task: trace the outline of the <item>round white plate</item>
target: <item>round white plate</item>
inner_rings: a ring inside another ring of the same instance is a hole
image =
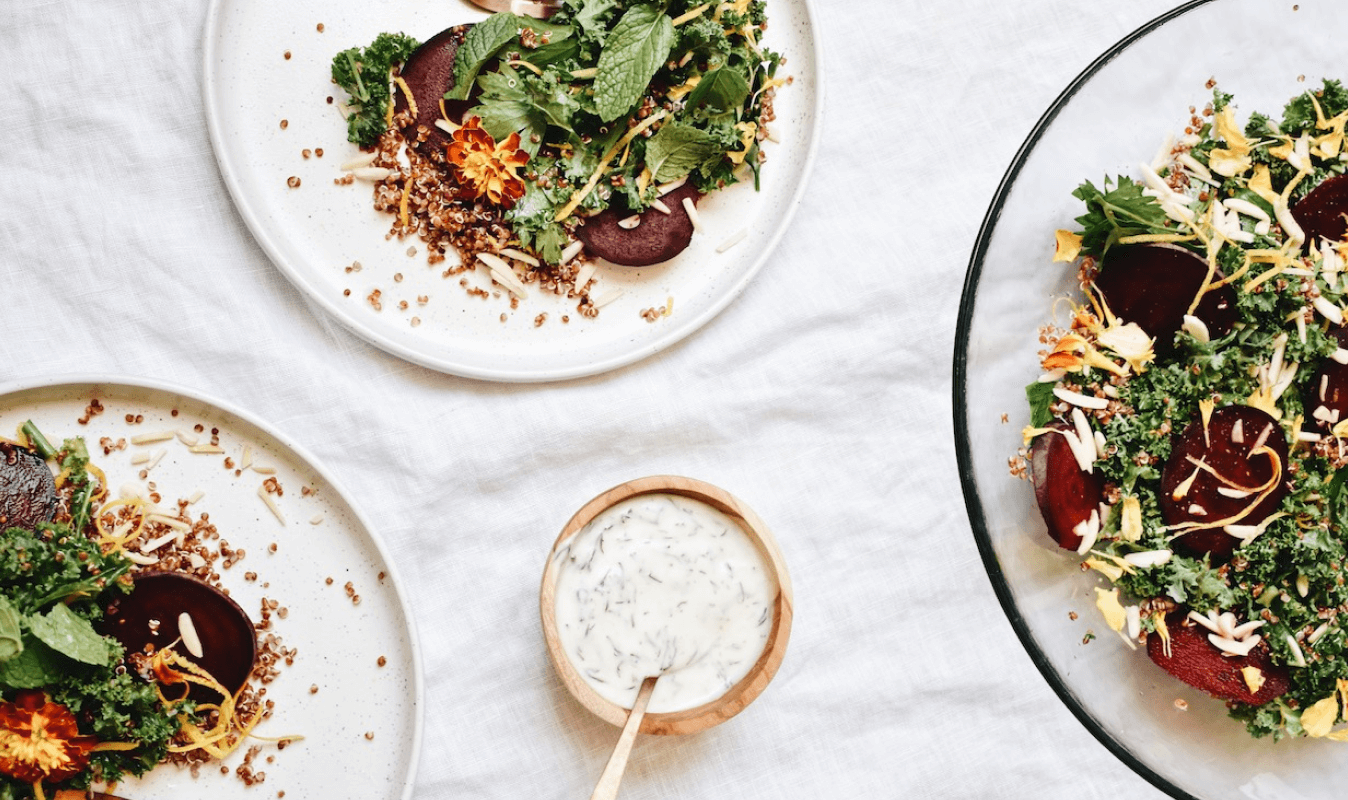
[[[268,255],[298,289],[356,334],[397,356],[451,374],[497,381],[545,381],[597,374],[647,357],[696,331],[732,301],[765,263],[800,202],[818,139],[821,106],[820,57],[810,0],[771,0],[764,44],[788,57],[779,75],[792,75],[794,83],[777,91],[775,134],[781,141],[767,143],[761,192],[744,183],[706,197],[698,206],[704,229],[685,252],[668,263],[638,270],[603,264],[598,274],[600,295],[612,286],[624,291],[593,320],[578,315],[575,303],[534,289],[513,311],[504,292],[486,300],[466,295],[457,276],[442,278],[443,266],[427,265],[424,245],[415,239],[386,239],[393,217],[372,210],[372,184],[333,185],[342,164],[357,154],[336,105],[346,94],[329,80],[332,57],[345,48],[367,45],[381,31],[402,31],[423,41],[447,27],[485,17],[465,0],[409,0],[372,4],[358,0],[294,0],[282,3],[212,0],[205,33],[204,65],[207,124],[223,177],[244,220]],[[640,315],[643,309],[670,307],[673,312],[650,323]],[[482,267],[467,275],[473,286],[491,287]],[[715,250],[741,230],[747,237],[722,254]],[[367,299],[378,289],[380,310]],[[305,160],[303,149],[325,151]],[[301,179],[298,189],[287,186],[291,176]]]
[[[232,595],[256,622],[262,597],[274,599],[288,611],[285,619],[273,618],[273,630],[298,656],[267,689],[267,698],[275,702],[274,716],[254,730],[259,737],[305,737],[282,750],[264,742],[251,767],[266,774],[265,783],[249,788],[233,774],[246,746],[225,761],[232,774],[205,766],[196,780],[185,770],[163,765],[142,779],[121,783],[117,793],[140,800],[179,800],[185,797],[274,798],[283,790],[286,800],[327,800],[340,797],[367,800],[405,800],[411,797],[422,732],[422,677],[418,647],[408,607],[382,545],[330,475],[301,448],[244,411],[183,388],[139,379],[77,376],[0,387],[0,435],[9,436],[29,418],[54,442],[81,435],[113,488],[138,480],[137,454],[162,455],[147,474],[167,503],[204,492],[189,513],[207,513],[224,540],[247,554],[221,576]],[[193,433],[199,423],[204,444],[216,428],[224,454],[192,453],[182,438],[135,446],[131,437],[168,431]],[[275,500],[285,520],[284,525],[257,494],[268,477],[276,477],[285,493]],[[275,469],[275,476],[248,469],[238,476],[223,463],[229,457],[237,467],[247,447],[254,465]],[[104,456],[98,444],[103,437],[128,440],[125,448]],[[77,422],[95,397],[106,410],[82,425]],[[344,588],[349,581],[360,597],[353,605]],[[143,422],[128,424],[127,415],[143,416]]]

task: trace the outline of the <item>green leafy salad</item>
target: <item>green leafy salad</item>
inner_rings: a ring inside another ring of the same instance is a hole
[[[433,158],[444,197],[454,195],[460,207],[490,212],[478,217],[509,230],[502,243],[549,265],[561,264],[581,218],[608,209],[635,214],[652,207],[673,182],[686,181],[704,194],[747,179],[758,183],[775,89],[786,82],[776,76],[784,58],[759,43],[767,22],[764,0],[699,3],[695,0],[562,0],[560,9],[546,21],[501,12],[471,26],[462,36],[453,64],[453,85],[442,97],[424,95],[416,79],[402,80],[417,42],[402,34],[381,34],[371,45],[339,52],[332,63],[332,78],[350,94],[347,122],[350,140],[367,148],[384,148],[407,132],[418,114],[395,119],[394,104],[410,93],[424,123],[427,106],[436,112],[435,124],[452,138]],[[400,215],[401,230],[417,230],[435,243],[441,206],[422,202],[423,181],[415,158],[412,170],[400,170],[388,159],[392,173],[377,176],[393,189],[383,209]],[[492,249],[465,237],[445,234],[460,251]],[[464,106],[465,114],[445,112]]]
[[[191,700],[175,706],[163,703],[153,684],[123,666],[123,649],[115,640],[95,632],[108,598],[129,592],[131,562],[118,552],[105,553],[92,533],[91,513],[94,496],[102,491],[101,482],[92,471],[83,439],[68,439],[55,449],[30,422],[23,430],[29,447],[58,468],[65,512],[31,530],[11,526],[0,535],[0,698],[0,799],[41,797],[44,786],[84,789],[94,780],[115,782],[125,774],[142,775],[164,760],[185,719],[195,718]]]
[[[1344,132],[1348,116],[1348,91],[1336,80],[1291,99],[1279,117],[1253,113],[1240,123],[1231,96],[1215,90],[1211,104],[1134,179],[1124,176],[1084,183],[1073,193],[1085,206],[1075,229],[1058,231],[1056,258],[1078,269],[1085,298],[1073,306],[1071,322],[1040,329],[1042,375],[1026,389],[1032,417],[1014,473],[1030,472],[1051,536],[1106,579],[1094,598],[1110,627],[1174,676],[1224,701],[1254,737],[1306,736],[1348,741],[1348,519],[1348,333],[1344,322],[1348,275],[1342,213],[1348,210]]]

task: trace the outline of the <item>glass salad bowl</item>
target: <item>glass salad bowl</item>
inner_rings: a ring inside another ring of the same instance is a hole
[[[971,525],[994,589],[1026,651],[1059,697],[1098,741],[1152,784],[1176,798],[1255,798],[1259,800],[1300,800],[1340,795],[1348,781],[1348,748],[1327,740],[1253,740],[1240,722],[1227,717],[1225,704],[1176,680],[1113,635],[1095,607],[1093,587],[1104,585],[1099,575],[1082,573],[1073,554],[1059,549],[1046,533],[1030,483],[1012,478],[1007,463],[1021,445],[1021,431],[1030,418],[1023,388],[1038,376],[1038,328],[1053,319],[1054,298],[1079,295],[1074,267],[1052,263],[1055,229],[1073,229],[1083,206],[1070,193],[1083,181],[1121,174],[1136,178],[1169,135],[1182,136],[1193,107],[1201,110],[1212,98],[1211,82],[1234,96],[1238,120],[1255,111],[1278,115],[1288,99],[1327,78],[1348,79],[1348,64],[1338,54],[1348,23],[1338,3],[1321,0],[1269,4],[1266,0],[1205,0],[1186,4],[1140,28],[1100,56],[1049,107],[1014,158],[991,203],[972,254],[959,315],[953,373],[955,435],[959,467]],[[1088,627],[1101,636],[1087,647],[1081,642]]]

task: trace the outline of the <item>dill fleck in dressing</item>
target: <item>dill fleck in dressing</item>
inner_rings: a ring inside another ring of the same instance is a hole
[[[562,648],[586,683],[605,699],[629,709],[644,678],[660,674],[647,711],[655,713],[687,710],[718,699],[748,674],[765,649],[775,621],[774,606],[779,588],[765,556],[751,539],[731,518],[703,502],[671,494],[642,494],[605,510],[574,536],[565,551],[557,581],[555,615]]]

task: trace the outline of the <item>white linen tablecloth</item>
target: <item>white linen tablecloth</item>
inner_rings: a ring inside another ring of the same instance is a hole
[[[433,373],[369,347],[306,303],[258,247],[231,202],[212,154],[203,113],[201,59],[205,2],[6,2],[0,36],[0,294],[6,307],[0,338],[0,379],[17,382],[66,373],[111,372],[165,379],[220,396],[268,420],[333,469],[385,540],[412,600],[424,652],[427,715],[417,798],[585,797],[619,733],[570,700],[548,664],[536,614],[542,561],[562,524],[588,498],[623,480],[658,473],[685,474],[718,484],[750,504],[775,530],[795,580],[796,618],[790,649],[775,682],[742,716],[698,736],[639,739],[624,785],[623,798],[1150,798],[1161,794],[1107,753],[1056,699],[1017,642],[984,574],[962,505],[952,445],[949,378],[957,303],[973,239],[998,181],[1027,132],[1060,90],[1100,52],[1173,2],[815,0],[825,56],[826,120],[809,191],[781,245],[746,293],[699,333],[656,357],[600,377],[547,385],[494,385]]]

